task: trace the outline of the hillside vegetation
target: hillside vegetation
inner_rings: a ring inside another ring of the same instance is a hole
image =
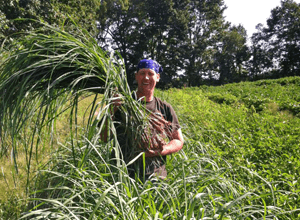
[[[277,197],[276,201],[279,206],[293,209],[300,206],[299,192],[300,186],[299,180],[300,176],[300,95],[300,77],[290,77],[273,80],[266,80],[229,84],[221,86],[204,86],[192,88],[185,88],[180,90],[172,89],[160,94],[175,106],[183,127],[183,131],[186,136],[185,152],[193,151],[199,145],[223,159],[234,168],[244,167],[236,172],[232,178],[242,184],[266,194],[276,191]],[[265,187],[266,182],[272,186],[271,190]],[[225,162],[221,160],[217,163],[221,166]],[[205,156],[205,153],[199,152],[199,156]],[[261,178],[255,178],[258,174]]]
[[[65,218],[117,219],[299,219],[300,211],[296,209],[300,206],[300,155],[300,77],[290,77],[276,80],[266,80],[223,85],[218,87],[204,86],[191,88],[171,89],[165,91],[157,90],[155,94],[173,105],[179,118],[185,138],[185,143],[182,151],[169,157],[167,165],[169,173],[167,181],[139,183],[128,178],[125,170],[112,171],[108,165],[108,148],[101,142],[95,145],[89,142],[86,138],[74,143],[66,142],[58,153],[54,155],[47,166],[43,167],[45,171],[33,180],[40,191],[29,196],[35,200],[29,200],[25,203],[19,201],[20,187],[14,190],[10,187],[9,196],[2,194],[0,199],[0,219],[14,219],[20,216],[22,211],[25,216],[29,206],[39,205],[33,215],[28,214],[27,218],[43,216],[47,219]],[[59,122],[58,130],[63,131],[70,127],[62,118]],[[80,108],[86,108],[90,98],[84,100]],[[70,154],[71,149],[77,149],[77,158]],[[1,167],[8,163],[8,158],[1,160]],[[5,165],[4,173],[9,174],[10,168]],[[1,185],[5,185],[1,178]]]

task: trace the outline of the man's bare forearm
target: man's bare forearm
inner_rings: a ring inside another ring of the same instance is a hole
[[[145,152],[145,156],[148,157],[165,156],[174,153],[175,153],[181,150],[183,146],[183,142],[179,140],[173,139],[168,144],[163,146],[162,149],[152,150],[147,151]]]
[[[164,156],[174,153],[175,153],[181,150],[183,146],[184,142],[183,137],[181,130],[182,129],[180,129],[173,133],[173,138],[168,144],[164,145],[163,145],[161,149],[153,150],[149,150],[145,152],[145,156],[147,157]]]

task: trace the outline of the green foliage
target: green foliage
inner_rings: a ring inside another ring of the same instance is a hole
[[[224,95],[217,93],[212,93],[210,94],[206,94],[208,98],[209,99],[219,104],[224,104],[222,103],[229,105],[237,102],[238,99],[234,96],[230,94],[224,94]]]
[[[238,99],[239,102],[244,104],[248,108],[253,108],[257,111],[267,110],[269,105],[274,103],[278,106],[278,110],[286,110],[295,116],[299,116],[299,98],[298,93],[300,85],[300,77],[290,77],[274,80],[262,80],[250,83],[246,82],[235,84],[229,84],[221,86],[213,87],[209,87],[207,86],[201,87],[203,91],[212,93],[208,97],[215,96],[220,96],[219,98],[220,100],[224,99]]]
[[[77,30],[76,26],[79,26],[89,31],[91,35],[95,36],[97,31],[96,20],[96,16],[100,6],[100,1],[87,1],[68,1],[46,0],[37,1],[31,0],[3,0],[0,4],[0,15],[1,19],[0,28],[0,43],[6,42],[3,39],[7,39],[10,41],[6,43],[7,48],[13,39],[22,40],[24,36],[24,32],[32,31],[41,27],[41,24],[32,20],[39,20],[55,26],[62,26],[70,32]],[[74,25],[73,21],[75,21],[77,25]]]
[[[125,4],[118,0],[107,0],[102,2],[101,9],[99,15],[99,32],[98,39],[101,46],[105,48],[111,48],[119,52],[122,56],[124,60],[129,84],[134,80],[133,74],[136,68],[136,65],[141,58],[148,57],[158,60],[164,67],[164,73],[163,78],[169,79],[176,74],[177,69],[182,66],[180,45],[186,36],[188,17],[189,17],[187,1],[163,1],[157,0],[137,1],[133,0],[129,1]]]
[[[281,5],[273,9],[270,17],[267,21],[267,27],[259,26],[259,31],[252,36],[253,48],[253,58],[251,62],[251,71],[254,77],[258,74],[264,74],[273,70],[270,74],[272,77],[299,76],[300,74],[299,69],[299,63],[297,58],[300,54],[299,45],[298,45],[300,34],[299,36],[300,16],[300,4],[292,0],[281,0]]]
[[[47,187],[43,187],[33,195],[31,212],[25,213],[22,218],[43,218],[43,219],[76,217],[80,219],[114,219],[118,218],[125,219],[188,219],[193,217],[198,219],[218,217],[220,219],[251,219],[251,215],[258,217],[269,217],[279,214],[283,214],[281,209],[268,204],[264,207],[260,197],[255,193],[247,192],[246,188],[234,181],[230,180],[230,176],[238,171],[229,166],[220,167],[215,163],[219,159],[209,154],[210,150],[194,144],[192,149],[176,155],[168,161],[168,166],[172,171],[167,180],[154,180],[143,183],[128,177],[126,167],[115,167],[109,164],[105,145],[94,145],[86,140],[79,145],[80,149],[74,146],[79,154],[75,162],[68,152],[72,147],[68,145],[54,157],[56,166],[40,174],[41,183],[46,183]],[[247,170],[242,170],[247,173]]]
[[[9,28],[8,25],[8,21],[5,16],[5,15],[1,10],[0,12],[0,39],[2,39],[6,36],[4,36],[5,31]]]
[[[10,193],[10,195],[5,196],[6,200],[0,200],[0,219],[10,220],[19,219],[21,215],[22,211],[24,211],[25,210],[27,205],[26,200],[16,194],[12,193]]]
[[[298,194],[300,186],[297,180],[300,178],[299,167],[300,121],[299,114],[292,109],[299,105],[298,95],[300,90],[299,77],[291,77],[277,80],[265,80],[249,83],[228,84],[223,86],[213,87],[204,86],[197,88],[188,88],[180,90],[170,90],[167,96],[170,101],[176,104],[180,119],[183,124],[183,131],[192,143],[200,143],[204,146],[208,146],[214,150],[216,154],[222,157],[234,167],[241,166],[246,168],[259,175],[262,179],[255,179],[242,171],[238,174],[233,175],[235,180],[252,188],[259,186],[268,182],[272,185],[272,189],[268,189],[264,187],[255,190],[259,192],[270,193],[274,190],[277,205],[283,207],[287,210],[292,209],[299,206],[300,199]],[[269,195],[264,199],[271,201]],[[298,219],[295,214],[292,219]]]
[[[37,31],[24,39],[21,48],[10,56],[1,66],[0,90],[2,95],[1,98],[1,115],[0,130],[5,131],[1,136],[9,136],[30,142],[30,138],[25,138],[27,132],[22,133],[25,124],[32,119],[36,119],[35,124],[31,125],[33,136],[35,132],[40,133],[43,126],[49,122],[48,117],[52,120],[59,108],[69,99],[76,103],[78,98],[72,91],[75,90],[91,88],[90,90],[99,91],[105,83],[106,71],[110,68],[108,63],[104,64],[108,56],[99,47],[95,47],[95,40],[85,32],[81,32],[76,38],[60,29],[45,25],[42,32],[47,28],[52,31],[52,35],[45,35]],[[1,155],[5,154],[5,144],[2,142]],[[16,143],[10,143],[6,145],[16,147]],[[49,104],[56,98],[54,105]],[[41,139],[31,141],[39,143]]]
[[[67,30],[77,30],[73,26],[72,20],[70,21],[69,17],[75,22],[77,26],[86,29],[94,38],[98,33],[96,22],[101,5],[101,1],[95,0],[80,0],[75,1],[59,0],[50,0],[54,13],[50,16],[54,16],[51,22],[52,25],[56,24],[59,25],[63,24],[64,28]]]
[[[275,101],[285,97],[287,93],[299,91],[299,78],[294,77],[278,80],[262,81],[251,83],[228,84],[224,86],[214,87],[203,86],[198,88],[172,89],[165,91],[155,91],[157,95],[171,103],[174,107],[180,120],[185,139],[184,149],[180,153],[170,156],[167,161],[168,179],[164,181],[147,182],[143,184],[128,177],[125,165],[118,167],[111,165],[109,158],[110,147],[97,140],[97,136],[84,137],[75,141],[66,143],[52,158],[49,162],[38,174],[36,189],[29,204],[32,212],[25,212],[18,202],[17,207],[12,206],[14,200],[6,203],[7,211],[22,212],[24,218],[55,218],[59,217],[66,218],[70,217],[112,219],[116,218],[135,219],[179,219],[188,218],[251,219],[265,218],[274,219],[297,219],[299,215],[299,174],[299,131],[300,119],[284,111],[280,111]],[[245,105],[240,97],[257,95],[256,91],[270,97],[271,102],[260,112],[253,107]],[[288,85],[279,90],[273,89],[275,85],[284,84]],[[76,153],[75,161],[71,151]]]
[[[188,28],[186,37],[182,43],[184,45],[180,48],[183,50],[181,60],[185,61],[182,69],[187,77],[188,86],[194,86],[199,85],[203,77],[212,79],[212,72],[216,71],[215,63],[216,65],[215,55],[219,48],[218,47],[222,41],[223,33],[229,26],[229,24],[224,22],[223,16],[223,12],[225,9],[224,2],[219,0],[215,1],[207,1],[203,0],[201,1],[190,1],[188,5],[189,14],[190,14],[188,21]]]
[[[219,80],[221,84],[230,82],[241,81],[245,76],[245,66],[242,65],[249,59],[248,47],[246,45],[247,36],[246,31],[243,26],[239,25],[240,26],[235,26],[228,28],[229,30],[224,31],[222,38],[222,43],[217,47],[218,49],[215,55],[216,59],[215,65],[217,70],[221,74]]]
[[[55,0],[3,0],[0,4],[0,45],[8,50],[12,47],[19,47],[18,41],[24,37],[24,33],[40,28],[39,23],[32,20],[39,20],[57,27],[61,27],[76,36],[77,26],[86,29],[93,37],[97,38],[99,45],[107,50],[113,49],[119,52],[124,60],[128,81],[132,86],[134,79],[135,66],[141,58],[150,57],[159,61],[163,66],[165,71],[162,80],[161,87],[168,87],[173,79],[179,72],[184,74],[185,80],[189,86],[200,86],[205,79],[212,81],[218,80],[219,84],[243,81],[249,77],[254,79],[265,78],[276,78],[287,76],[299,75],[299,64],[297,58],[300,54],[298,45],[299,37],[299,4],[292,0],[285,0],[281,2],[281,6],[273,9],[265,27],[258,25],[258,32],[252,36],[251,56],[246,43],[247,34],[242,26],[233,26],[224,20],[223,13],[226,8],[224,0],[210,1],[206,0],[196,1],[183,0],[179,1],[167,0],[107,0],[103,1],[93,0],[65,0],[61,1]]]
[[[160,62],[164,68],[164,73],[162,76],[162,81],[167,83],[171,81],[172,77],[177,75],[177,72],[181,70],[187,76],[189,85],[198,85],[203,76],[212,77],[210,73],[217,69],[214,65],[216,51],[218,50],[217,43],[222,42],[223,31],[228,28],[229,24],[225,24],[222,13],[225,9],[224,2],[220,0],[214,1],[209,1],[205,0],[197,1],[146,0],[128,1],[127,7],[123,7],[121,3],[117,0],[108,0],[103,2],[99,16],[99,27],[100,33],[98,37],[101,46],[119,51],[124,59],[129,83],[133,82],[133,75],[136,65],[141,58],[150,57]],[[233,46],[240,47],[240,41]],[[245,37],[237,33],[238,37],[244,38]]]
[[[139,109],[144,110],[132,97],[121,64],[106,54],[97,44],[94,38],[84,30],[78,30],[79,35],[75,37],[60,29],[44,24],[42,31],[33,32],[23,40],[23,46],[16,51],[1,65],[0,90],[1,96],[0,109],[1,119],[0,124],[1,150],[1,156],[6,156],[10,150],[17,175],[18,173],[18,159],[20,150],[24,148],[27,172],[27,187],[29,187],[33,161],[38,163],[43,160],[39,156],[41,146],[46,146],[51,149],[55,143],[56,123],[57,117],[69,109],[70,111],[66,122],[69,126],[68,139],[72,140],[83,134],[88,138],[94,135],[96,124],[94,114],[97,108],[102,107],[99,116],[110,121],[110,126],[112,126],[110,106],[114,99],[113,95],[117,90],[122,96],[124,100],[124,114],[133,116],[128,119],[128,131],[144,125],[146,116]],[[87,113],[86,128],[81,130],[78,125],[78,105],[81,96],[91,92],[96,93],[102,92],[104,96],[101,102],[97,104],[97,97],[92,101],[90,109]],[[138,139],[140,132],[131,132],[134,136],[126,135],[132,139]],[[42,33],[46,30],[52,34],[46,35]],[[77,154],[73,151],[73,160]],[[103,122],[99,127],[104,127]],[[110,135],[116,138],[115,134]]]
[[[0,4],[0,12],[4,18],[5,24],[4,28],[0,28],[0,32],[2,36],[0,42],[5,44],[6,47],[10,48],[12,43],[14,39],[18,40],[24,36],[21,33],[32,30],[38,27],[38,23],[32,21],[29,19],[38,19],[50,21],[53,15],[52,9],[50,4],[48,0],[39,1],[25,0],[21,1],[13,0],[3,0]]]

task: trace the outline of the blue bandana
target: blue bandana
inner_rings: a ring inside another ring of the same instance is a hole
[[[157,73],[162,73],[163,71],[163,69],[159,63],[154,60],[150,59],[144,59],[140,61],[137,67],[137,71],[141,70],[139,69],[144,69],[144,68],[153,70]]]

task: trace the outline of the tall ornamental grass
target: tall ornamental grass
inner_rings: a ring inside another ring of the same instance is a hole
[[[77,139],[79,134],[83,135],[90,140],[98,125],[101,131],[108,122],[111,139],[116,137],[111,115],[112,110],[111,104],[116,99],[113,95],[117,93],[121,95],[123,104],[121,110],[127,118],[128,138],[139,140],[139,131],[144,129],[136,129],[144,126],[146,115],[142,106],[133,99],[126,78],[120,57],[104,52],[97,44],[94,38],[88,34],[85,30],[77,29],[76,36],[54,27],[45,24],[41,30],[30,33],[20,44],[20,48],[4,61],[1,66],[0,89],[0,125],[1,145],[0,152],[2,156],[11,153],[15,166],[16,171],[18,172],[17,156],[19,151],[24,149],[26,156],[26,164],[28,172],[28,182],[32,159],[39,160],[39,146],[47,140],[46,145],[54,146],[55,122],[58,116],[67,110],[70,110],[68,122],[70,126],[69,140],[73,141]],[[77,121],[77,113],[79,98],[85,94],[90,94],[91,92],[96,94],[103,93],[102,102],[97,102],[97,95],[91,104],[90,111],[86,113],[88,119],[85,124],[85,128],[79,131]],[[102,124],[95,121],[94,113],[99,109],[98,119],[102,118]],[[76,152],[74,148],[72,152],[74,162],[76,159]],[[118,156],[117,142],[115,140],[115,150]]]
[[[279,208],[272,202],[268,204],[264,201],[265,196],[250,191],[244,186],[234,181],[232,177],[239,172],[246,172],[250,175],[255,175],[244,168],[227,166],[219,167],[216,162],[219,158],[209,149],[204,148],[201,144],[196,144],[188,151],[183,151],[169,159],[167,164],[170,174],[166,180],[155,179],[142,183],[137,179],[130,178],[125,168],[110,165],[109,159],[104,158],[107,154],[106,147],[99,141],[96,146],[86,139],[82,139],[81,144],[74,146],[65,146],[53,156],[51,161],[39,173],[37,179],[41,185],[36,185],[37,189],[31,196],[29,210],[23,214],[21,219],[152,219],[255,219],[288,219],[285,212]],[[77,152],[83,152],[74,162],[70,152],[74,147]],[[267,183],[265,187],[269,187]]]

